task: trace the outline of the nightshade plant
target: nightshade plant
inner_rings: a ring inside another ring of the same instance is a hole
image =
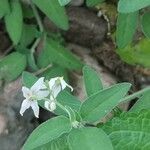
[[[61,39],[62,39],[59,34],[54,36],[53,38],[52,33],[48,33],[44,27],[43,22],[43,16],[47,16],[58,28],[62,30],[66,30],[69,28],[68,17],[66,13],[64,5],[66,5],[70,0],[43,0],[45,1],[37,0],[0,0],[0,19],[3,19],[6,30],[9,36],[12,43],[6,52],[6,56],[0,59],[0,80],[4,80],[5,82],[9,82],[16,79],[25,69],[25,68],[29,68],[31,72],[34,72],[44,68],[52,68],[45,71],[43,76],[48,78],[52,77],[52,74],[57,74],[57,76],[64,76],[65,79],[67,79],[67,70],[77,70],[82,68],[82,62],[76,57],[62,44]],[[39,47],[40,44],[43,47]]]
[[[127,95],[131,85],[130,83],[121,83],[114,85],[110,87],[103,87],[102,83],[99,77],[95,71],[86,65],[83,69],[83,76],[87,95],[86,99],[82,102],[65,90],[64,89],[68,86],[72,91],[72,87],[66,83],[62,77],[53,78],[49,81],[44,81],[43,77],[39,78],[27,72],[23,72],[23,83],[25,87],[23,87],[23,93],[27,100],[29,100],[32,108],[36,113],[35,107],[32,107],[33,102],[36,103],[36,109],[37,109],[39,105],[47,110],[51,111],[57,115],[56,117],[50,119],[43,123],[33,131],[23,146],[23,150],[83,150],[110,150],[131,149],[135,150],[139,149],[148,150],[150,144],[149,125],[150,121],[148,115],[150,114],[149,107],[150,109],[149,100],[149,96],[150,87],[146,88],[131,95]],[[117,111],[117,105],[123,102],[127,102],[135,98],[139,98],[139,99],[129,112],[125,112]],[[101,120],[112,111],[116,113],[114,113],[114,118],[106,123],[102,125]],[[29,106],[22,104],[21,110],[23,109],[23,111],[29,107]],[[35,113],[36,118],[39,115]],[[36,93],[32,92],[37,89]],[[31,92],[33,94],[27,94]],[[21,115],[23,112],[21,111]]]

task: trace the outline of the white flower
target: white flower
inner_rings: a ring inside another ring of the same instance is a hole
[[[52,78],[49,82],[49,86],[51,93],[54,99],[55,98],[56,98],[59,93],[67,87],[68,87],[72,90],[70,91],[73,91],[73,88],[64,81],[63,77],[55,77],[57,78]]]
[[[38,80],[30,89],[26,87],[22,87],[23,96],[25,97],[25,98],[22,103],[20,111],[20,113],[23,117],[23,114],[26,110],[27,109],[30,107],[33,109],[34,114],[38,119],[39,115],[39,108],[37,100],[41,100],[49,95],[49,92],[47,90],[43,90],[47,88],[46,87],[44,84],[44,77],[42,77],[38,79]]]
[[[44,103],[45,108],[52,112],[53,111],[56,109],[56,105],[55,101],[51,100],[53,101],[45,101],[45,105]]]

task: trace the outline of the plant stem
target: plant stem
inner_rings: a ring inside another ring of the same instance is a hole
[[[127,102],[142,95],[144,93],[148,91],[150,91],[150,87],[148,87],[146,88],[141,90],[135,93],[124,98],[119,102]]]
[[[66,112],[67,112],[68,115],[71,122],[71,115],[69,111],[61,104],[58,102],[56,101],[58,100],[55,101],[56,105],[57,105],[63,110]]]
[[[45,31],[44,30],[42,22],[39,14],[35,6],[32,2],[32,0],[30,0],[31,7],[33,11],[35,17],[39,26],[40,33],[41,32]]]

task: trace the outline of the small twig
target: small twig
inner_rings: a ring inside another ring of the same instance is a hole
[[[38,75],[44,72],[53,66],[51,65],[53,64],[49,64],[48,66],[37,71],[32,74],[37,75]]]
[[[11,53],[11,51],[14,47],[14,45],[10,45],[5,51],[1,57],[2,58],[8,54],[10,51]]]

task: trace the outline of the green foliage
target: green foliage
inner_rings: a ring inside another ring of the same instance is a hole
[[[71,129],[70,121],[66,117],[60,116],[58,117],[56,117],[49,120],[45,122],[36,128],[31,134],[28,139],[25,143],[22,149],[25,150],[32,150],[50,142],[56,139],[65,133],[68,133]]]
[[[65,135],[63,135],[58,138],[46,144],[34,149],[35,150],[70,150],[67,142],[67,136]]]
[[[38,32],[35,25],[32,25],[24,24],[23,27],[22,35],[19,44],[20,42],[20,46],[24,48],[26,47],[33,42],[33,40],[37,37],[38,33]]]
[[[101,81],[97,73],[91,68],[87,66],[86,65],[83,69],[84,84],[85,84],[86,91],[88,96],[90,96],[95,93],[103,89],[103,86]]]
[[[150,0],[119,0],[118,7],[118,11],[122,13],[127,13],[134,12],[145,7],[149,6],[150,4]]]
[[[69,26],[68,23],[68,18],[65,11],[64,7],[60,6],[59,2],[57,1],[59,0],[43,0],[45,1],[37,0],[33,0],[33,3],[48,17],[59,27],[65,30],[67,30]]]
[[[130,110],[130,112],[138,112],[144,109],[146,109],[150,110],[150,92],[145,92],[147,93],[143,93],[145,94],[137,100],[137,101]]]
[[[131,84],[127,83],[120,83],[105,89],[100,89],[88,97],[82,104],[76,97],[72,96],[69,92],[63,91],[59,93],[55,100],[57,106],[55,111],[54,109],[54,113],[58,115],[65,115],[53,118],[40,125],[37,129],[34,130],[25,143],[22,150],[39,150],[43,149],[48,150],[78,150],[79,148],[82,150],[98,150],[96,149],[105,150],[109,150],[132,149],[147,150],[150,145],[149,141],[150,141],[149,127],[150,121],[149,119],[150,111],[139,111],[149,107],[148,101],[149,97],[149,92],[150,88],[145,89],[128,96],[124,97],[130,88]],[[131,111],[140,112],[138,113],[123,113],[118,115],[113,119],[104,125],[96,125],[103,128],[101,129],[94,127],[96,121],[99,123],[102,118],[121,102],[128,101],[141,96],[143,96],[139,99],[139,103],[135,104]],[[36,82],[37,78],[33,75],[27,72],[23,72],[23,84],[29,88]],[[95,77],[97,81],[100,81],[95,71],[87,66],[86,65],[83,70],[85,76],[85,73],[88,79],[91,76]],[[142,101],[148,105],[141,104]],[[89,86],[94,83],[92,81]],[[43,104],[39,103],[44,108]],[[101,82],[98,83],[102,86]]]
[[[4,79],[5,81],[9,82],[15,79],[22,73],[26,66],[26,57],[23,55],[17,52],[13,52],[2,59],[0,61],[0,79]]]
[[[145,67],[150,68],[150,53],[149,49],[150,41],[149,39],[143,39],[139,41],[139,43],[134,46],[130,46],[130,45],[126,47],[123,49],[118,49],[116,50],[117,52],[120,56],[122,60],[130,64],[135,65],[140,65]]]
[[[68,73],[66,69],[57,65],[54,65],[48,69],[41,74],[41,76],[45,77],[45,79],[50,80],[50,78],[53,78],[59,76],[61,77],[62,75],[63,77],[65,80],[65,81],[69,81],[68,77]]]
[[[138,21],[138,12],[133,12],[135,13],[131,13],[125,14],[119,13],[118,19],[117,22],[116,40],[117,45],[120,50],[120,48],[124,48],[124,47],[131,43],[134,33],[135,33]]]
[[[113,148],[110,140],[103,130],[93,127],[94,128],[90,127],[86,127],[88,128],[81,128],[72,130],[69,134],[68,140],[69,146],[71,150],[80,150],[78,149],[83,150],[113,150]]]
[[[6,28],[10,37],[14,44],[15,45],[17,45],[21,37],[23,24],[23,19],[21,6],[19,1],[18,0],[14,0],[10,2],[11,10],[10,8],[10,13],[5,16],[5,20]]]
[[[74,56],[71,52],[61,45],[56,41],[55,41],[51,39],[50,39],[46,41],[45,46],[43,50],[40,54],[38,58],[38,64],[40,67],[44,67],[50,64],[50,63],[54,63],[59,65],[65,68],[73,70],[78,69],[80,69],[82,66],[82,64],[79,59]]]
[[[129,149],[136,150],[149,150],[150,148],[150,125],[149,127],[150,121],[150,111],[148,110],[143,110],[145,111],[141,111],[138,113],[124,113],[122,114],[118,117],[114,118],[103,126],[104,131],[109,135],[109,137],[111,140],[115,150],[125,150]]]
[[[61,6],[64,6],[68,4],[71,0],[58,0]]]
[[[106,0],[86,0],[86,4],[88,7],[92,7],[96,5],[105,1]]]
[[[98,92],[99,93],[94,94],[86,99],[83,103],[81,107],[80,114],[81,112],[81,116],[85,122],[93,123],[100,120],[101,119],[106,115],[116,106],[120,103],[121,98],[122,98],[126,95],[130,88],[131,84],[127,83],[120,83],[122,84],[117,84],[108,88]]]
[[[150,38],[150,25],[149,27],[150,23],[150,12],[148,12],[143,15],[141,20],[142,30],[146,37]]]
[[[2,18],[2,17],[10,12],[10,8],[8,0],[0,0],[0,18]]]
[[[38,78],[32,74],[28,72],[24,71],[22,74],[22,81],[23,85],[29,88],[31,88],[34,83],[38,80]]]
[[[72,95],[68,92],[64,90],[65,91],[63,91],[59,94],[57,98],[58,102],[64,106],[69,106],[70,107],[77,112],[78,112],[81,105],[81,104],[80,100],[76,97]],[[65,113],[63,109],[62,111],[62,109],[58,107],[55,111],[55,114],[60,115],[66,115],[66,111]]]

